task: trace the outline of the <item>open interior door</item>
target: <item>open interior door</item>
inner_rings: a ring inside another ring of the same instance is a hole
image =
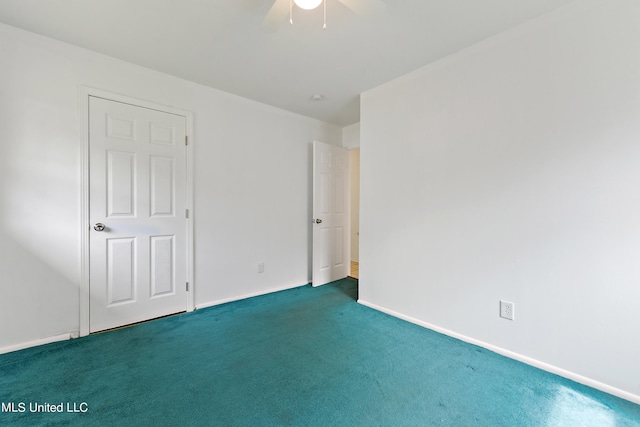
[[[313,145],[313,250],[312,285],[319,286],[348,276],[350,267],[349,230],[350,226],[349,207],[349,170],[348,151],[342,148],[315,141]]]

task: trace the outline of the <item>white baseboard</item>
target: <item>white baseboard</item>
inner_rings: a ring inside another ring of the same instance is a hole
[[[7,353],[46,344],[54,342],[68,340],[74,338],[78,338],[80,335],[79,331],[73,331],[69,333],[43,338],[5,347],[0,347],[0,354]],[[308,285],[309,283],[298,284],[288,285],[272,288],[266,290],[225,299],[217,300],[201,304],[196,304],[194,309],[199,309],[253,297],[295,288]]]
[[[20,350],[28,348],[51,343],[61,341],[67,340],[79,337],[79,332],[75,331],[74,332],[53,336],[30,341],[10,346],[0,348],[0,354],[2,354]]]
[[[216,300],[200,304],[196,304],[195,307],[196,309],[200,309],[223,304],[226,303],[237,301],[258,296],[266,295],[272,293],[295,288],[305,286],[310,283],[304,283],[302,284],[288,285],[272,288],[265,290],[224,299]]]
[[[467,336],[446,329],[414,318],[360,299],[359,298],[358,303],[365,306],[434,331],[489,350],[504,356],[524,363],[593,388],[635,403],[640,405],[640,396],[628,392],[598,381],[555,366],[529,357]]]

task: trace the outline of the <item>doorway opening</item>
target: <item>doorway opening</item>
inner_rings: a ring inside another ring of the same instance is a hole
[[[350,272],[349,276],[359,280],[359,239],[360,235],[359,231],[360,191],[360,149],[356,148],[349,151],[350,173],[350,222],[351,238],[350,263]]]

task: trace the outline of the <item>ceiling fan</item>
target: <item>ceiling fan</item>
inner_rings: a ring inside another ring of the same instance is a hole
[[[270,9],[263,21],[262,27],[265,31],[276,32],[288,16],[291,24],[293,23],[292,19],[293,7],[294,4],[302,9],[309,10],[315,9],[322,4],[324,7],[324,20],[325,18],[324,28],[326,28],[326,12],[327,0],[275,0],[273,5]],[[385,3],[381,0],[336,0],[357,14],[365,16],[382,12],[385,8]]]

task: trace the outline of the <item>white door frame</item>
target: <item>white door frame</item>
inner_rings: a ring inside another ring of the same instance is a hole
[[[187,207],[189,214],[187,225],[187,280],[189,284],[187,294],[187,311],[193,311],[195,307],[194,276],[194,242],[193,177],[193,113],[187,111],[94,88],[81,86],[79,92],[79,111],[82,128],[81,181],[81,201],[80,205],[81,231],[81,262],[79,298],[79,316],[80,336],[89,335],[90,317],[89,309],[90,305],[90,294],[89,271],[90,262],[89,255],[89,240],[90,234],[89,211],[89,97],[96,97],[182,116],[186,118],[186,134],[188,139],[187,160]]]

